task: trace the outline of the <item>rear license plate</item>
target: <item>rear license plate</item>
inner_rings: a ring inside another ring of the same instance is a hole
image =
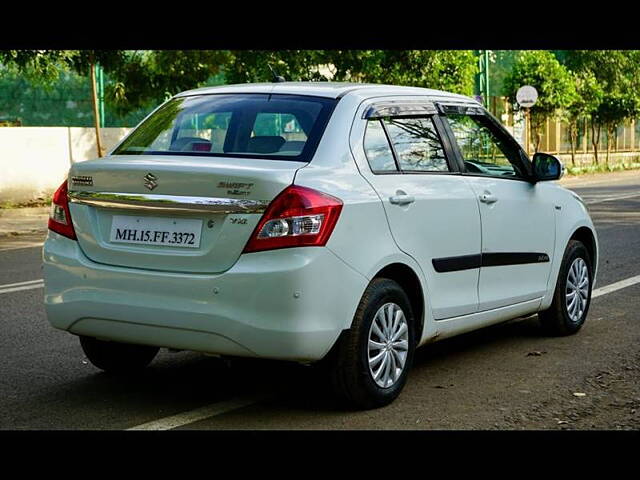
[[[110,241],[114,243],[128,243],[177,247],[198,248],[200,244],[200,239],[202,227],[202,220],[198,219],[165,218],[157,217],[145,217],[113,215],[110,236]]]

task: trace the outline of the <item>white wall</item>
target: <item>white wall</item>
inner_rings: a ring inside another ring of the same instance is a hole
[[[51,193],[62,183],[72,163],[98,157],[95,138],[95,129],[80,127],[0,127],[0,201],[23,202]],[[131,128],[102,128],[101,132],[103,144],[107,151],[129,132]]]

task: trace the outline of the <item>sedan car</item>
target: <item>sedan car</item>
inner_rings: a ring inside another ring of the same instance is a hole
[[[538,153],[531,159],[509,133],[477,102],[464,96],[429,89],[370,84],[285,82],[204,88],[180,93],[160,106],[105,157],[74,164],[53,199],[47,240],[44,246],[45,304],[50,324],[78,336],[88,360],[108,372],[127,372],[148,366],[160,348],[196,351],[228,357],[253,357],[326,364],[336,395],[357,408],[376,408],[392,402],[404,388],[416,347],[486,326],[537,313],[543,329],[554,336],[576,333],[585,321],[596,276],[598,245],[594,227],[581,198],[552,181],[561,177],[564,168],[554,156]]]

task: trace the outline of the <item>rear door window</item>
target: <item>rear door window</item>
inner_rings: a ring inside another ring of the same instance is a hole
[[[397,171],[396,163],[383,126],[380,120],[368,120],[365,133],[364,146],[365,151],[370,167],[373,172],[392,172]]]
[[[385,173],[402,171],[403,173],[440,172],[447,172],[451,171],[441,139],[431,116],[427,117],[388,117],[381,119],[374,119],[367,121],[364,142],[365,153],[372,171],[376,173]]]
[[[400,169],[407,172],[447,172],[449,168],[442,143],[431,118],[389,118],[384,120],[389,137],[395,151]]]

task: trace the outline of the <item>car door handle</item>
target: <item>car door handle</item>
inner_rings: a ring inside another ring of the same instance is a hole
[[[390,203],[399,205],[403,205],[413,203],[415,200],[413,196],[402,194],[403,195],[399,195],[391,196],[389,199]]]
[[[486,194],[481,194],[479,197],[480,201],[484,203],[490,204],[494,203],[498,201],[498,198],[491,194],[484,193]]]

